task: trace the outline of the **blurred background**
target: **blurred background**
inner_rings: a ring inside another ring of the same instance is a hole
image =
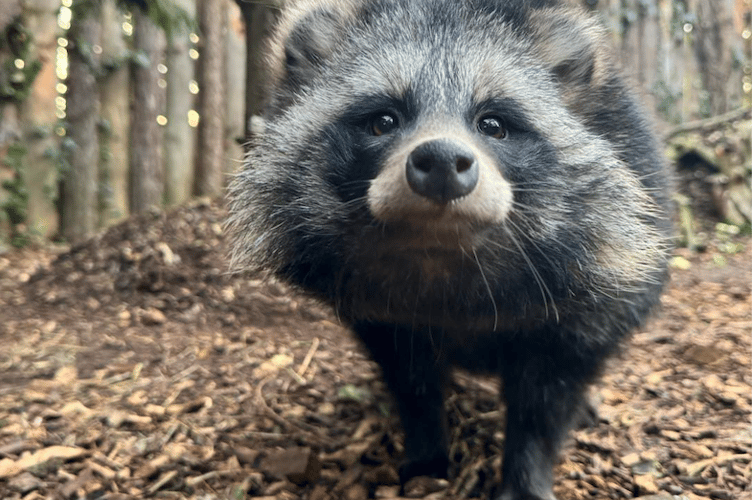
[[[263,72],[262,41],[284,0],[0,0],[0,250],[51,239],[75,244],[136,212],[179,205],[195,197],[220,197],[229,174],[239,167],[255,116],[261,112]],[[745,230],[752,217],[752,193],[750,189],[750,108],[752,101],[752,36],[750,0],[576,0],[599,16],[612,34],[621,62],[654,110],[670,156],[678,171],[683,243],[701,247],[696,219],[717,221]]]

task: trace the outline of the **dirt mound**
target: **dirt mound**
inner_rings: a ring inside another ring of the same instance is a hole
[[[127,311],[143,321],[160,323],[169,319],[190,323],[198,320],[216,326],[234,327],[244,323],[265,324],[264,319],[298,310],[298,301],[289,300],[290,291],[281,284],[254,279],[247,275],[230,273],[227,264],[227,244],[223,230],[226,211],[220,203],[203,201],[173,211],[148,213],[133,217],[115,226],[98,236],[59,255],[51,264],[32,275],[25,288],[31,300],[58,308],[80,308],[83,304],[89,312],[100,310],[107,314],[127,318]],[[322,314],[313,302],[307,301],[307,317],[318,317]],[[265,311],[260,314],[260,303]]]

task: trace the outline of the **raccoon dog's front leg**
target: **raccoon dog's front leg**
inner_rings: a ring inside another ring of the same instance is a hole
[[[553,468],[568,432],[577,421],[584,403],[587,381],[591,378],[592,360],[577,356],[566,356],[566,349],[526,345],[521,342],[505,355],[506,361],[503,366],[504,395],[507,405],[507,416],[500,496],[496,500],[556,500],[552,492],[553,478]]]
[[[444,392],[448,368],[435,353],[429,334],[406,327],[384,324],[360,323],[355,325],[355,329],[374,359],[381,367],[385,381],[396,402],[405,436],[405,460],[399,471],[402,484],[412,477],[421,476],[447,477],[448,453],[447,423],[444,408]]]

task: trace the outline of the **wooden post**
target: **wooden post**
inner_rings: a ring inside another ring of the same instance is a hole
[[[99,225],[106,226],[118,221],[128,215],[129,132],[130,120],[130,68],[127,63],[128,49],[123,33],[122,26],[124,19],[114,0],[104,0],[102,4],[101,25],[102,64],[108,71],[100,85],[101,117],[107,128],[102,141],[106,148],[106,156],[100,164],[100,183],[105,192],[100,194],[101,206]]]
[[[159,76],[158,67],[164,53],[165,39],[163,31],[138,9],[133,11],[134,29],[134,45],[136,50],[142,52],[146,57],[142,64],[133,66],[133,77],[134,102],[131,125],[130,195],[130,211],[135,214],[153,207],[161,207],[163,199],[163,176],[161,158],[162,131],[157,121],[162,100],[160,96],[161,90],[158,85]]]
[[[252,116],[262,114],[262,104],[266,98],[264,85],[265,77],[263,54],[263,41],[274,19],[274,9],[263,2],[249,2],[241,0],[236,0],[241,10],[245,23],[246,65],[245,63],[246,77],[245,86],[246,90],[244,126],[246,139],[251,139],[251,132],[249,126]]]
[[[224,104],[224,60],[222,28],[223,24],[223,7],[226,0],[200,0],[198,14],[200,33],[200,51],[198,80],[199,84],[199,112],[200,116],[199,127],[198,154],[195,191],[197,195],[214,197],[220,194],[223,186],[224,142],[223,138],[225,109]]]
[[[56,61],[57,39],[59,32],[57,21],[57,14],[60,4],[59,0],[29,0],[22,3],[24,25],[34,37],[31,49],[31,58],[37,58],[42,64],[41,70],[37,76],[30,95],[22,104],[18,120],[22,125],[22,140],[27,149],[24,164],[24,179],[28,192],[28,228],[30,232],[45,236],[50,236],[58,230],[59,218],[54,202],[57,189],[57,169],[48,151],[58,149],[58,142],[53,130],[57,121],[55,100],[57,96],[56,87]]]
[[[168,206],[184,203],[191,197],[194,184],[196,129],[190,126],[188,120],[188,112],[194,108],[194,96],[189,90],[190,81],[195,78],[195,62],[188,54],[191,47],[188,32],[174,32],[168,43],[166,58],[167,73],[166,118],[164,151],[165,157],[165,198]],[[192,16],[196,16],[196,0],[176,0],[176,4]]]
[[[95,77],[99,58],[97,54],[100,37],[98,20],[90,13],[85,13],[83,18],[73,18],[69,35],[69,65],[67,101],[68,135],[73,144],[69,158],[70,167],[62,179],[63,192],[62,223],[63,235],[72,243],[78,243],[92,236],[96,227],[97,218],[97,191],[99,146],[97,125],[99,118],[99,98],[97,84]]]
[[[245,89],[246,73],[245,69],[246,59],[245,30],[240,9],[234,2],[228,2],[225,23],[225,80],[226,96],[225,103],[226,115],[224,135],[225,165],[224,172],[236,172],[241,165],[243,158],[243,148],[238,140],[245,140],[245,106],[239,104],[245,103],[246,87]]]

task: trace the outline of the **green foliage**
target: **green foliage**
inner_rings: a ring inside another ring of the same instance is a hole
[[[111,166],[112,152],[110,146],[113,134],[111,124],[106,120],[102,119],[98,124],[99,150],[99,173],[97,195],[98,212],[100,215],[100,226],[104,226],[104,222],[110,214],[115,215],[114,204],[114,190],[112,178],[112,164]]]
[[[678,210],[679,222],[680,238],[678,242],[679,246],[688,248],[695,252],[705,248],[705,242],[695,233],[695,218],[692,211],[690,199],[687,196],[676,193],[673,198]]]
[[[656,99],[657,105],[657,111],[667,122],[677,124],[681,122],[681,118],[677,104],[681,98],[681,92],[673,92],[664,80],[658,80],[653,87],[652,92]]]
[[[368,388],[356,386],[352,384],[348,384],[338,389],[338,397],[343,400],[349,400],[361,403],[367,403],[373,399],[373,395]]]
[[[23,177],[23,158],[27,153],[27,149],[19,143],[13,143],[9,147],[6,155],[3,159],[3,164],[13,170],[13,177],[2,182],[1,188],[7,192],[7,198],[0,203],[0,217],[8,221],[11,227],[11,244],[18,247],[26,245],[29,241],[29,236],[24,229],[24,225],[28,217],[28,194]]]
[[[716,237],[719,242],[718,247],[721,252],[728,254],[735,254],[740,253],[745,249],[744,244],[739,241],[737,237],[749,230],[749,224],[742,226],[738,226],[733,224],[721,223],[716,223]]]
[[[709,91],[703,89],[698,92],[698,100],[699,106],[698,113],[701,118],[708,118],[714,115],[713,114],[711,108],[711,96]]]
[[[155,24],[163,30],[170,40],[174,34],[196,29],[197,25],[194,18],[183,9],[170,0],[117,0],[118,7],[124,11],[130,11],[134,9],[138,9],[145,13]],[[73,18],[83,18],[98,14],[101,8],[102,0],[74,0],[71,8]]]
[[[75,142],[66,135],[60,140],[59,145],[51,146],[46,149],[44,153],[44,158],[49,161],[55,166],[57,173],[56,178],[58,181],[65,178],[71,168],[70,163],[70,159],[72,152],[76,147]],[[62,208],[59,190],[57,185],[50,187],[48,193],[52,202],[56,205],[58,213],[62,213]],[[65,129],[68,125],[62,121],[58,126]]]
[[[197,24],[194,18],[183,9],[170,0],[119,0],[119,5],[135,6],[139,8],[159,27],[164,31],[168,39],[172,39],[174,34],[182,33],[188,30],[193,31],[197,30]]]
[[[69,172],[71,168],[70,162],[70,158],[76,146],[75,142],[67,135],[62,138],[58,147],[51,147],[46,150],[44,156],[55,165],[58,173],[58,178],[61,179],[65,177]],[[61,124],[60,126],[67,128],[67,124]]]
[[[8,25],[4,31],[0,33],[0,74],[0,101],[9,101],[22,102],[29,96],[34,82],[42,67],[41,62],[37,59],[30,59],[30,46],[34,36],[23,27],[20,18]],[[20,60],[20,67],[16,64]]]
[[[697,25],[698,21],[696,13],[690,10],[685,2],[673,2],[672,5],[671,32],[673,33],[675,42],[680,42],[689,35],[685,30],[685,25],[689,25],[693,26]]]
[[[99,81],[104,80],[124,65],[131,64],[143,67],[147,67],[151,64],[147,56],[142,52],[127,50],[123,56],[118,58],[108,58],[96,64],[92,47],[78,39],[75,20],[81,20],[91,16],[98,16],[101,10],[103,0],[73,0],[71,7],[73,23],[68,36],[74,42],[68,50],[76,50],[83,61],[89,65],[91,71]],[[146,14],[148,18],[164,31],[168,39],[172,38],[175,34],[197,30],[197,24],[194,18],[171,0],[117,0],[117,5],[121,10],[126,12],[138,9]]]

